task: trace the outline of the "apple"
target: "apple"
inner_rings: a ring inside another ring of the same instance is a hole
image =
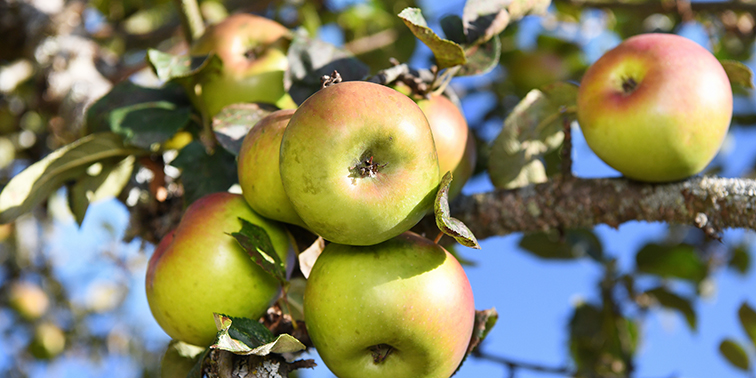
[[[15,310],[25,319],[31,321],[35,320],[43,316],[47,311],[49,307],[49,298],[43,289],[39,286],[31,282],[23,281],[16,281],[11,284],[8,293],[8,302],[11,308]]]
[[[449,200],[458,195],[467,181],[472,175],[476,162],[476,147],[474,138],[460,109],[450,100],[446,97],[441,95],[433,95],[428,99],[421,99],[416,102],[427,117],[433,136],[439,160],[439,166],[441,174],[451,171],[454,177],[449,190]]]
[[[229,234],[241,230],[240,217],[261,227],[268,233],[276,253],[285,261],[289,246],[287,234],[280,224],[257,215],[247,204],[241,195],[228,193],[214,193],[205,196],[194,202],[188,207],[177,228],[162,239],[149,261],[146,278],[146,294],[153,316],[166,333],[174,339],[198,346],[207,346],[214,341],[217,331],[214,320],[213,312],[254,319],[259,318],[276,298],[280,288],[276,279],[257,265]]]
[[[567,80],[572,73],[572,68],[566,58],[557,52],[543,49],[533,51],[525,52],[518,50],[512,56],[507,65],[507,69],[510,79],[515,87],[515,91],[521,96],[526,95],[530,90],[537,89],[545,85],[556,82]]]
[[[392,88],[368,82],[342,82],[320,90],[306,100],[294,113],[283,135],[280,156],[280,172],[284,189],[296,211],[310,230],[332,242],[353,245],[373,245],[389,239],[413,227],[432,205],[440,178],[437,156],[432,133],[424,113],[410,98]]]
[[[314,263],[307,282],[304,299],[305,320],[308,333],[317,351],[329,369],[340,378],[366,378],[381,377],[404,378],[449,378],[457,368],[464,356],[472,334],[475,314],[473,293],[465,272],[456,259],[443,248],[429,240],[411,232],[407,232],[374,246],[352,246],[330,243]]]
[[[279,160],[281,141],[285,130],[294,112],[293,108],[273,112],[255,124],[244,139],[238,157],[238,177],[244,198],[254,211],[267,218],[301,226],[305,226],[303,221],[296,212],[284,190],[280,175]]]
[[[280,108],[292,108],[296,106],[291,98],[284,89],[283,82],[284,73],[288,67],[287,51],[289,42],[289,30],[275,21],[251,14],[235,14],[214,25],[209,26],[203,35],[192,46],[189,52],[193,55],[203,55],[215,52],[223,62],[223,70],[199,75],[197,84],[199,89],[197,94],[209,116],[213,116],[226,106],[234,103],[251,102],[258,102],[275,104]]]
[[[588,145],[603,161],[629,178],[649,182],[665,182],[683,179],[701,172],[718,151],[727,133],[733,110],[732,90],[724,69],[714,56],[698,44],[683,37],[669,34],[642,34],[628,39],[605,54],[589,68],[582,79],[577,100],[578,120]]]

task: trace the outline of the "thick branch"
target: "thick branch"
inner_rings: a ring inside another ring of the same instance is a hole
[[[527,232],[561,228],[590,228],[599,224],[607,224],[614,227],[629,221],[665,222],[675,224],[694,225],[713,235],[725,228],[743,228],[756,230],[756,181],[744,179],[730,179],[706,177],[696,177],[685,181],[666,184],[649,184],[620,179],[585,179],[566,177],[540,184],[512,190],[499,190],[459,198],[452,203],[452,215],[461,220],[472,230],[479,239],[516,232]],[[429,230],[431,219],[425,219],[420,229]]]
[[[621,2],[613,1],[591,0],[553,0],[556,2],[568,3],[574,5],[593,8],[602,8],[621,9],[644,12],[644,14],[663,13],[679,13],[678,2],[674,1],[667,1]],[[689,2],[690,9],[695,12],[717,12],[726,10],[752,12],[756,12],[756,4],[750,2],[738,1],[715,1],[705,2]]]

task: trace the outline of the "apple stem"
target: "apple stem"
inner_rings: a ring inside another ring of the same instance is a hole
[[[190,44],[204,33],[205,26],[199,7],[197,0],[173,0],[178,10],[184,35],[188,43]]]
[[[434,238],[434,243],[438,244],[441,239],[444,235],[444,233],[443,232],[439,232],[435,239]]]

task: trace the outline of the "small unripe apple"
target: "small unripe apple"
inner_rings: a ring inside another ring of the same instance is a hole
[[[694,42],[683,37],[669,34],[642,34],[628,39],[604,55],[589,68],[582,79],[577,102],[579,123],[588,145],[603,161],[629,178],[642,181],[661,182],[680,180],[701,172],[717,153],[727,133],[733,110],[732,90],[727,76],[722,66],[710,52]]]
[[[317,351],[330,370],[339,378],[449,378],[456,369],[464,356],[471,337],[475,315],[473,293],[465,272],[455,258],[440,246],[414,233],[407,232],[374,246],[354,246],[329,244],[315,262],[308,279],[304,299],[305,320],[308,333]]]
[[[219,72],[211,72],[198,77],[198,94],[208,114],[212,117],[229,104],[248,102],[258,102],[275,104],[282,108],[291,108],[296,106],[283,87],[283,77],[288,65],[287,55],[289,30],[275,21],[251,14],[235,14],[214,25],[208,27],[202,37],[193,44],[190,51],[191,55],[202,55],[215,52],[223,62],[223,69]]]
[[[40,318],[47,310],[49,306],[49,299],[47,295],[41,287],[30,282],[17,281],[10,285],[8,298],[10,307],[17,311],[22,317],[28,320],[34,320]]]
[[[273,112],[255,124],[244,139],[238,157],[238,177],[243,195],[249,205],[259,214],[268,218],[305,227],[304,223],[294,209],[283,187],[279,166],[279,161],[281,141],[286,127],[294,112],[293,108]]]
[[[162,239],[149,262],[146,279],[147,297],[153,316],[166,333],[174,339],[198,346],[207,346],[214,340],[217,331],[212,312],[255,319],[259,318],[276,298],[280,289],[277,280],[254,262],[230,234],[241,230],[242,225],[239,218],[261,227],[266,231],[276,252],[284,262],[290,245],[284,229],[277,223],[257,215],[247,204],[241,195],[226,193],[215,193],[200,198],[188,207],[177,228]]]
[[[280,171],[284,189],[296,211],[310,230],[333,242],[354,245],[368,245],[380,243],[405,231],[415,225],[432,205],[440,179],[437,155],[430,126],[422,110],[404,94],[385,86],[367,82],[344,82],[321,89],[305,101],[294,113],[284,133],[281,146]]]

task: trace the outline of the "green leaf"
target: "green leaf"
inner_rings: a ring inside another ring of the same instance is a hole
[[[232,104],[222,109],[217,115],[213,117],[213,129],[217,140],[222,147],[235,156],[238,156],[244,139],[252,127],[263,118],[278,108],[268,104],[253,104]]]
[[[582,303],[577,306],[569,323],[569,343],[571,355],[577,367],[578,376],[625,376],[622,371],[628,367],[623,363],[625,355],[633,356],[638,345],[638,326],[633,320],[623,317],[613,309],[613,303],[606,304],[602,307],[587,303]],[[618,366],[623,368],[617,371]]]
[[[284,76],[284,87],[296,103],[300,104],[310,96],[321,88],[321,76],[330,75],[334,71],[338,71],[344,81],[363,80],[369,74],[369,68],[349,52],[321,40],[309,38],[304,30],[297,30],[287,53],[289,66]]]
[[[459,16],[455,15],[447,15],[440,20],[440,24],[446,38],[456,43],[461,45],[466,43],[466,38],[463,22]]]
[[[490,71],[498,65],[501,54],[501,42],[499,37],[495,35],[486,42],[481,44],[470,47],[466,50],[467,58],[468,62],[461,67],[456,76],[477,75],[484,74]]]
[[[691,281],[698,283],[705,279],[708,273],[708,269],[706,265],[699,257],[694,247],[690,245],[683,244],[675,245],[663,245],[651,243],[643,247],[636,255],[636,268],[639,272],[657,275],[664,278],[677,278]]]
[[[481,249],[474,235],[464,223],[455,218],[451,217],[449,208],[448,197],[448,193],[452,178],[451,172],[447,172],[444,176],[439,187],[434,204],[434,208],[436,223],[438,227],[443,233],[452,237],[458,242],[463,245],[472,248]]]
[[[271,353],[290,353],[300,351],[307,348],[301,342],[292,336],[287,334],[282,334],[276,337],[262,324],[251,319],[233,317],[215,313],[215,317],[216,325],[219,331],[216,342],[210,348],[223,350],[242,355],[250,355],[265,356]]]
[[[749,67],[739,61],[729,60],[720,61],[733,87],[737,86],[746,89],[754,89],[753,78],[753,73]]]
[[[126,158],[118,157],[101,161],[92,165],[87,169],[86,174],[81,176],[74,184],[69,186],[68,197],[70,208],[78,225],[81,226],[88,207],[91,202],[118,196],[129,181],[133,170],[134,160],[134,156],[127,156]]]
[[[503,31],[510,22],[510,16],[506,9],[512,0],[467,0],[464,7],[462,19],[467,37],[467,42],[472,45],[484,43]]]
[[[464,51],[460,45],[450,40],[441,38],[427,26],[427,22],[422,15],[420,9],[416,8],[406,8],[398,15],[416,37],[430,48],[434,55],[438,68],[443,69],[459,65],[465,64],[467,61]]]
[[[745,302],[741,306],[738,311],[738,315],[741,323],[741,325],[751,341],[754,346],[756,346],[756,311]]]
[[[489,158],[489,175],[495,187],[510,189],[533,183],[545,182],[546,178],[543,164],[540,160],[543,156],[555,150],[561,146],[564,136],[564,124],[571,122],[576,118],[576,104],[578,87],[569,83],[559,82],[545,86],[540,90],[533,90],[517,105],[506,119],[502,130],[493,143]]]
[[[203,56],[175,55],[153,49],[149,49],[147,53],[147,60],[160,80],[167,82],[176,79],[182,79],[191,77],[207,69],[215,71],[220,71],[223,64],[221,58],[214,54]]]
[[[51,153],[41,160],[33,164],[17,175],[5,186],[0,194],[0,224],[10,222],[30,210],[67,182],[84,176],[90,166],[101,161],[136,154],[141,154],[145,152],[133,148],[125,147],[120,136],[110,133],[99,133],[89,135],[59,149]]]
[[[114,126],[112,123],[112,113],[118,111],[123,108],[128,108],[139,104],[150,103],[169,103],[175,109],[179,109],[191,106],[183,88],[179,85],[175,83],[169,83],[160,88],[150,88],[138,86],[130,81],[126,80],[114,86],[106,95],[99,99],[90,106],[86,113],[86,123],[87,133],[91,133],[107,131],[114,131]],[[162,130],[162,125],[152,125],[157,129]]]
[[[190,122],[192,110],[190,106],[178,106],[174,103],[166,101],[154,101],[141,103],[114,109],[110,114],[109,124],[112,131],[124,137],[124,142],[144,149],[155,150],[155,145],[166,141]]]
[[[728,263],[728,266],[733,269],[740,274],[744,275],[750,270],[751,264],[751,257],[747,246],[742,244],[733,248],[732,250],[730,259]]]
[[[519,246],[529,252],[541,258],[548,259],[571,259],[589,256],[598,261],[602,261],[603,257],[603,248],[601,242],[592,230],[580,229],[575,230],[567,230],[562,237],[556,231],[531,233],[524,235],[520,241]]]
[[[655,298],[662,307],[678,311],[684,316],[688,325],[691,330],[696,330],[697,326],[697,318],[696,313],[693,308],[690,299],[679,296],[663,287],[659,287],[657,288],[646,291],[647,294]]]
[[[286,280],[286,270],[284,265],[274,248],[266,231],[261,227],[253,224],[239,217],[242,224],[241,230],[231,234],[252,259],[264,270],[276,278],[280,283],[285,284]]]
[[[724,356],[726,360],[734,366],[744,371],[750,371],[750,360],[743,347],[732,339],[725,339],[720,343],[719,348],[720,353]]]
[[[212,155],[208,154],[203,144],[198,141],[193,141],[180,150],[178,156],[170,164],[182,170],[181,180],[184,185],[184,198],[186,205],[191,203],[207,194],[226,191],[238,181],[238,177],[235,157],[223,149],[217,148]]]

